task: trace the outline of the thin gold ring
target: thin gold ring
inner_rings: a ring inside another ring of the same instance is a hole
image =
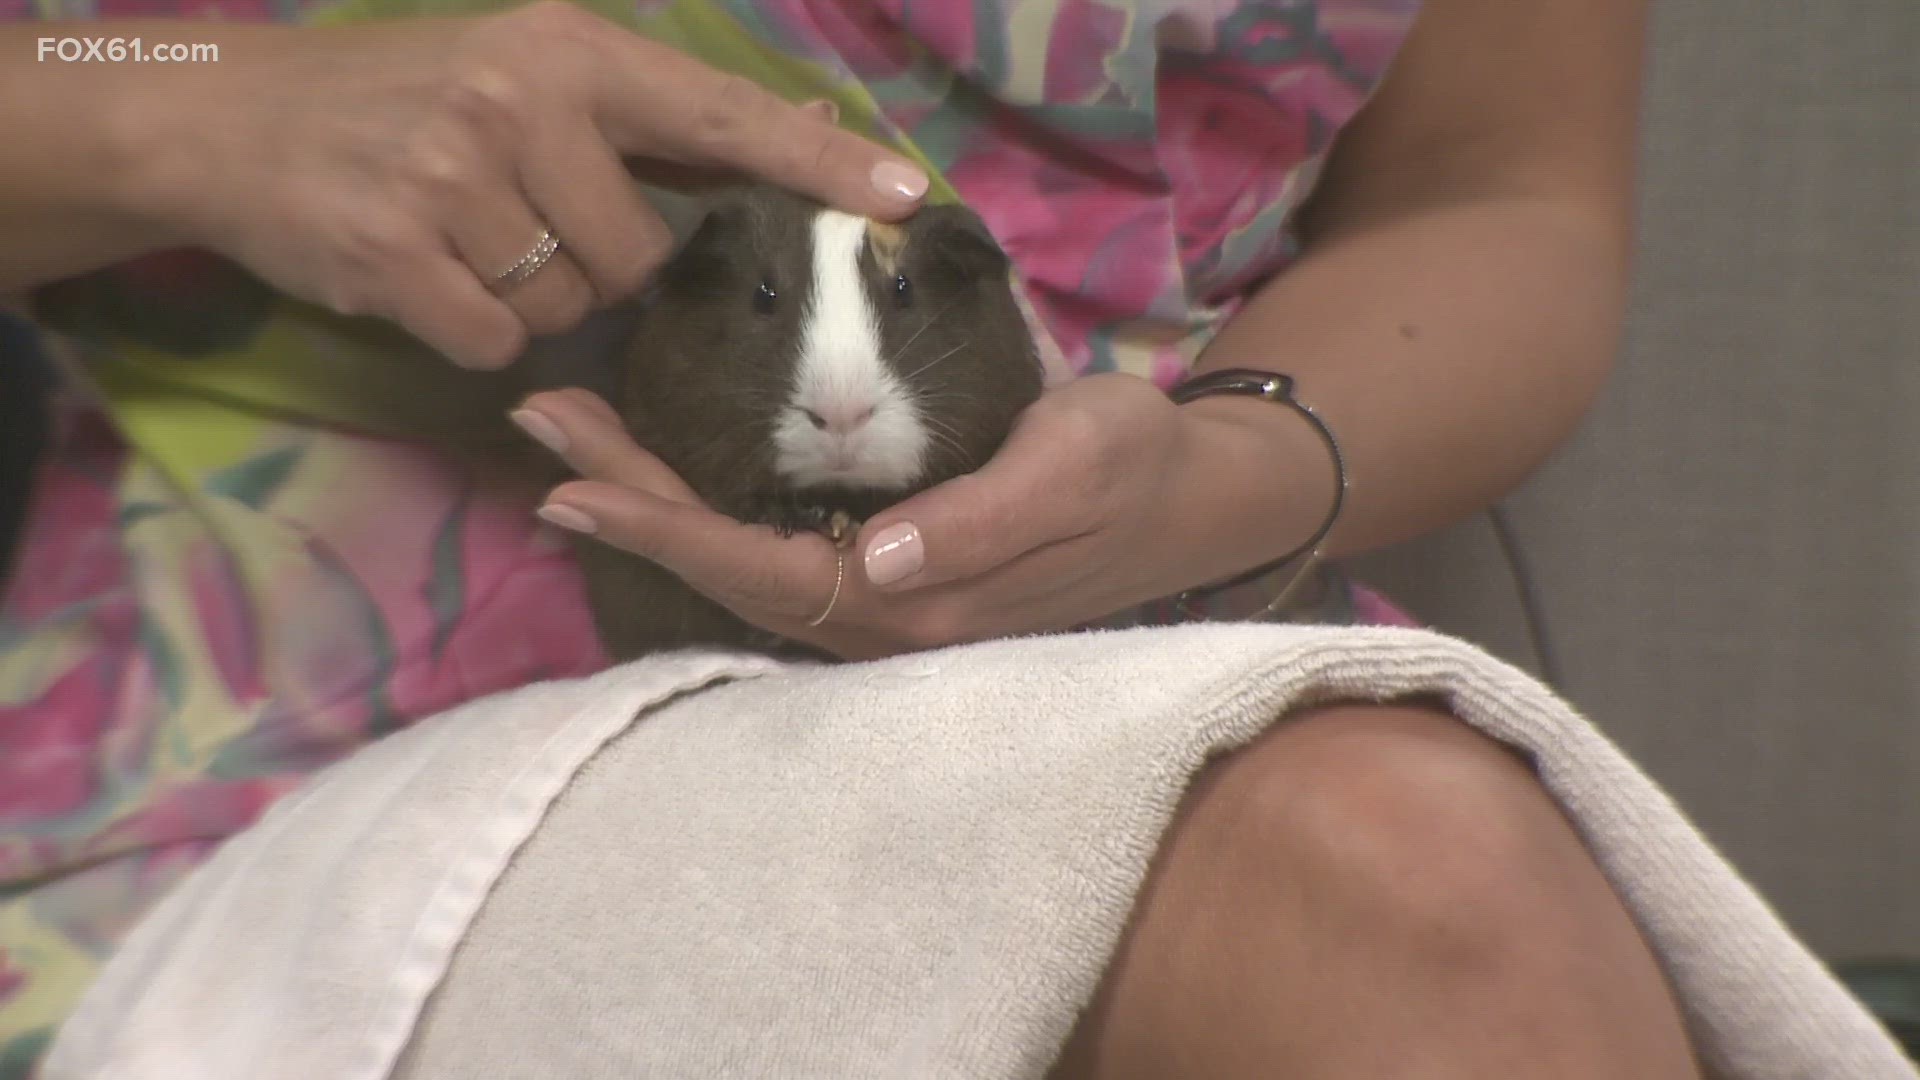
[[[845,548],[837,548],[836,553],[836,576],[832,595],[826,608],[822,613],[807,624],[810,627],[818,627],[828,618],[837,603],[843,585],[846,560]]]

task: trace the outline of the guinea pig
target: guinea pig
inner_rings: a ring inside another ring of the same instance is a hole
[[[1018,415],[1043,391],[1042,364],[1012,290],[1009,259],[979,217],[963,205],[927,205],[900,223],[881,223],[832,209],[776,186],[751,182],[716,195],[699,227],[656,276],[625,351],[614,404],[635,441],[660,458],[713,509],[744,522],[766,525],[782,536],[860,522],[919,491],[978,469],[1000,448]],[[817,655],[756,629],[652,562],[589,540],[578,550],[603,643],[617,662],[666,649],[699,646]]]

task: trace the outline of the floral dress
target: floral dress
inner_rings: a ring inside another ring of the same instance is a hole
[[[167,252],[36,291],[27,341],[68,372],[11,579],[0,597],[0,1080],[31,1076],[45,1042],[118,940],[160,894],[309,774],[385,733],[479,695],[599,669],[605,662],[565,542],[540,528],[529,500],[480,489],[385,418],[367,387],[437,395],[474,417],[501,417],[508,401],[487,375],[458,371],[388,325],[336,316],[274,292],[235,266],[198,252]],[[1295,257],[1288,224],[1332,138],[1365,101],[1410,27],[1418,0],[595,0],[603,15],[799,99],[833,98],[846,124],[918,157],[935,176],[934,198],[972,204],[1011,254],[1031,323],[1056,373],[1126,370],[1170,385],[1250,289]],[[0,19],[208,18],[320,23],[481,10],[452,0],[0,0]],[[1280,617],[1352,622],[1407,622],[1386,601],[1335,576],[1310,607]],[[194,42],[190,20],[169,40]]]

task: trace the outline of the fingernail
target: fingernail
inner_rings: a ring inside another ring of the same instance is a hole
[[[904,522],[886,528],[875,536],[868,546],[864,559],[865,569],[869,581],[876,585],[887,585],[898,581],[918,571],[924,563],[924,548],[916,527],[912,522]]]
[[[926,193],[930,180],[922,171],[904,163],[886,159],[872,169],[871,181],[875,190],[884,195],[912,200],[917,200]]]
[[[530,436],[556,454],[564,456],[569,446],[569,440],[559,427],[541,413],[528,409],[519,409],[510,414],[513,421]]]
[[[535,513],[542,519],[558,527],[586,534],[592,534],[597,531],[597,522],[582,511],[564,505],[552,504],[543,506]]]

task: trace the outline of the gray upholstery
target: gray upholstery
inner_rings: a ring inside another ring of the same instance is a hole
[[[1757,4],[1750,0],[1662,0],[1657,6],[1643,165],[1641,258],[1628,343],[1614,385],[1588,427],[1540,477],[1509,501],[1509,517],[1531,570],[1567,693],[1658,778],[1815,948],[1832,960],[1891,951],[1920,957],[1920,433],[1911,420],[1920,409],[1920,5],[1911,0]],[[1485,519],[1365,561],[1361,570],[1432,621],[1538,671],[1515,592]]]

